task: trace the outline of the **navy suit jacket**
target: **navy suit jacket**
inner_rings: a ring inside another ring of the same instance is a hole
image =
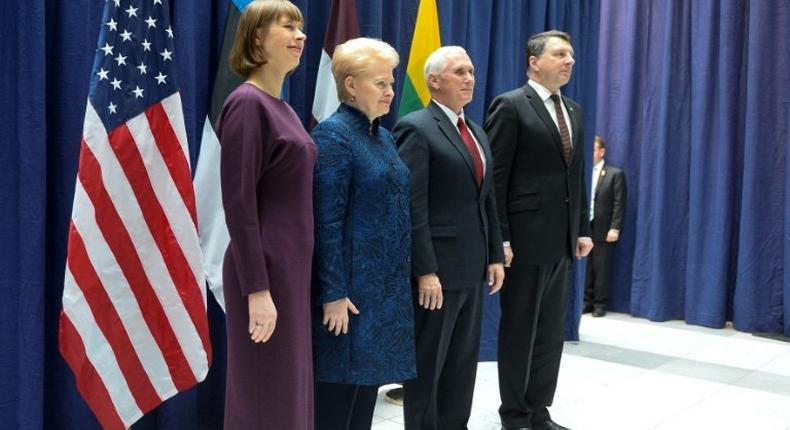
[[[610,229],[622,230],[624,219],[627,193],[625,176],[622,170],[616,167],[604,163],[603,167],[600,173],[593,198],[595,202],[594,207],[594,221],[592,229],[592,237],[594,241],[605,241],[607,233]]]
[[[489,108],[485,128],[490,140],[495,164],[494,170],[499,218],[503,238],[510,241],[514,254],[513,266],[554,264],[563,256],[574,256],[577,238],[581,236],[590,236],[589,213],[586,195],[583,151],[584,137],[583,114],[579,105],[569,98],[563,97],[572,129],[572,151],[570,163],[566,164],[563,157],[560,134],[543,101],[532,87],[527,85],[496,97]]]
[[[426,108],[412,113],[399,120],[393,130],[401,157],[411,171],[412,271],[414,277],[437,272],[444,290],[481,287],[489,264],[504,262],[502,242],[496,211],[493,178],[493,158],[485,132],[470,120],[466,120],[467,125],[481,146],[487,161],[482,187],[475,181],[473,161],[456,127],[438,105],[432,101]]]

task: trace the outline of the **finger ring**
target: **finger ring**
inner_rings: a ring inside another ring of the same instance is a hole
[[[255,322],[255,326],[257,327],[261,327],[262,325],[263,324],[259,322]]]

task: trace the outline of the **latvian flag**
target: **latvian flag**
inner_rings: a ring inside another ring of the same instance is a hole
[[[90,83],[68,241],[68,249],[59,336],[59,350],[74,373],[78,390],[105,429],[124,429],[168,398],[205,379],[211,358],[202,262],[197,233],[197,220],[182,107],[175,75],[174,34],[170,24],[168,0],[139,1],[114,0],[106,2]]]
[[[312,116],[316,123],[320,122],[335,112],[340,103],[338,99],[335,82],[331,70],[332,65],[331,58],[336,46],[350,39],[359,37],[359,26],[357,16],[355,0],[333,0],[318,72],[316,84],[316,91],[312,111]]]

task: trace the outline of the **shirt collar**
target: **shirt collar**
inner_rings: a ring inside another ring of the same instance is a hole
[[[530,79],[528,83],[538,94],[542,101],[546,102],[552,94],[549,90],[542,85]],[[561,98],[561,93],[559,89],[556,94],[558,94]]]
[[[465,118],[463,109],[461,110],[460,115],[455,113],[451,109],[435,100],[436,99],[431,100],[438,105],[451,121],[453,125],[457,126],[458,121],[459,117],[461,118]]]
[[[593,168],[594,170],[598,170],[602,169],[603,165],[604,165],[605,159],[601,159],[597,164],[595,164]]]

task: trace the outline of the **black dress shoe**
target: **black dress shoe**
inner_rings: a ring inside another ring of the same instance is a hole
[[[556,423],[549,419],[545,421],[537,423],[533,422],[531,428],[534,430],[571,430],[567,428]]]
[[[592,312],[594,308],[592,304],[585,304],[583,307],[582,313],[584,314],[586,313],[590,313]]]
[[[533,428],[531,427],[501,427],[502,430],[533,430]]]
[[[606,315],[606,311],[604,306],[600,306],[596,305],[593,310],[592,312],[592,316],[597,318],[598,317],[602,317]]]

